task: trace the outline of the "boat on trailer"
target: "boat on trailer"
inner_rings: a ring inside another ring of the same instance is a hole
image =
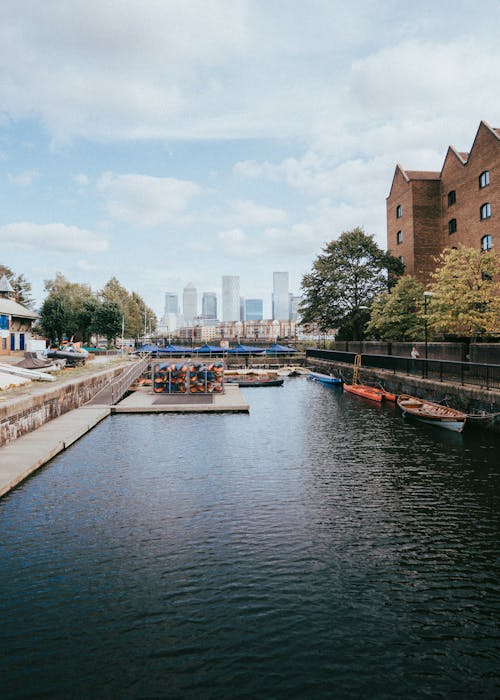
[[[439,404],[401,393],[396,402],[403,413],[403,417],[407,415],[421,422],[461,433],[465,426],[467,415],[461,411]]]
[[[325,384],[332,385],[337,385],[342,383],[342,379],[337,376],[327,375],[322,373],[311,371],[308,376],[308,380],[314,381]]]
[[[388,391],[380,387],[374,387],[358,383],[350,384],[343,383],[343,390],[349,393],[355,394],[368,399],[380,402],[385,401],[389,401],[396,402],[396,394]]]

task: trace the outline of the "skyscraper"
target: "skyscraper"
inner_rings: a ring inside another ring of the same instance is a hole
[[[202,298],[202,316],[206,319],[217,319],[217,295],[213,292],[204,292]]]
[[[302,300],[302,296],[290,293],[289,297],[290,299],[290,321],[299,321],[299,305]]]
[[[171,313],[174,314],[178,314],[179,312],[178,295],[175,293],[166,292],[165,295],[165,308],[164,313],[167,314]]]
[[[273,284],[272,307],[272,316],[273,320],[289,320],[289,277],[288,272],[273,272]]]
[[[183,311],[184,321],[186,325],[191,325],[197,315],[197,291],[192,283],[188,283],[184,288],[183,293]]]
[[[222,321],[238,321],[240,318],[240,280],[239,276],[222,276]]]
[[[245,299],[245,316],[247,321],[252,321],[256,320],[258,321],[263,320],[263,299]]]

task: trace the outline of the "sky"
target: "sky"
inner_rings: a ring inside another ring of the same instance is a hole
[[[1,0],[0,13],[0,262],[30,280],[37,305],[44,301],[44,282],[59,272],[73,282],[89,284],[96,293],[113,275],[130,291],[136,291],[159,316],[163,314],[165,292],[178,292],[190,281],[199,292],[214,291],[220,296],[222,275],[239,275],[241,296],[263,298],[265,315],[270,315],[273,271],[289,271],[291,292],[299,293],[301,280],[326,243],[359,225],[386,248],[385,202],[397,162],[407,169],[440,170],[449,144],[468,152],[481,120],[500,128],[500,2],[485,0],[479,5],[468,0],[404,2],[357,0],[141,0]]]

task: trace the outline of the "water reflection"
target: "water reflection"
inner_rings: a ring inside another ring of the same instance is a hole
[[[376,405],[302,379],[290,379],[283,388],[244,390],[251,404],[251,415],[172,416],[117,416],[109,419],[0,503],[0,568],[2,580],[0,643],[6,652],[1,673],[5,697],[311,698],[433,696],[496,697],[500,694],[499,654],[499,539],[500,499],[497,437],[465,432],[457,436],[404,421],[393,407]]]

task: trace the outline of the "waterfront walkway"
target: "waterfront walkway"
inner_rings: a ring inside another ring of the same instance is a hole
[[[68,447],[102,420],[110,414],[110,407],[84,407],[68,412],[57,418],[46,423],[34,431],[20,437],[5,446],[0,447],[0,496],[15,488],[18,484],[60,452]]]

